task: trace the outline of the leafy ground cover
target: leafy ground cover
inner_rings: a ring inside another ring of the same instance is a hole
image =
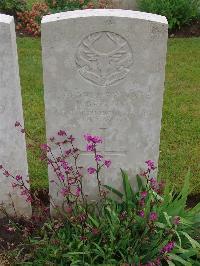
[[[63,205],[59,207],[52,205],[54,215],[56,219],[49,219],[49,207],[44,205],[36,194],[32,194],[20,178],[16,178],[14,182],[15,189],[23,191],[24,200],[31,202],[35,208],[31,219],[26,220],[21,217],[10,217],[3,206],[0,211],[7,215],[0,222],[0,254],[2,249],[12,265],[72,265],[76,266],[97,265],[138,265],[142,266],[157,265],[175,265],[200,266],[200,245],[199,241],[200,223],[200,202],[193,208],[187,208],[188,189],[190,181],[190,172],[185,176],[184,185],[179,194],[172,190],[170,184],[165,185],[163,181],[159,182],[152,176],[156,168],[153,161],[149,160],[145,162],[146,166],[141,174],[137,176],[138,191],[134,192],[128,175],[125,171],[121,170],[122,184],[122,190],[118,191],[111,186],[104,186],[100,171],[108,171],[112,161],[102,155],[98,148],[103,145],[103,138],[85,133],[84,139],[87,146],[86,150],[92,155],[93,163],[86,170],[96,184],[93,188],[96,192],[97,201],[89,202],[86,195],[82,189],[85,176],[78,166],[77,161],[80,155],[73,138],[65,130],[60,130],[58,135],[53,138],[51,144],[41,146],[43,158],[49,162],[52,169],[61,169],[56,171],[57,181],[54,185],[58,194],[63,200]],[[50,147],[59,141],[60,145],[59,159],[51,160],[53,152]],[[62,153],[63,149],[70,149],[69,154]],[[2,166],[1,170],[4,174],[6,169]],[[21,125],[17,124],[17,128],[21,131]],[[70,160],[70,167],[67,166]]]
[[[168,51],[166,73],[166,78],[161,138],[159,169],[159,177],[171,180],[174,185],[178,187],[181,185],[188,168],[190,167],[192,176],[191,180],[192,186],[192,192],[195,194],[200,193],[200,165],[199,161],[200,149],[200,92],[199,94],[200,86],[200,38],[180,39],[170,39],[168,45]],[[41,52],[40,38],[18,38],[18,47],[23,101],[25,120],[25,125],[29,132],[41,142],[45,142],[45,130],[44,113],[43,90]],[[29,166],[32,188],[48,187],[47,174],[47,169],[45,165],[39,162],[39,154],[35,154],[30,149],[28,153]]]
[[[40,0],[28,0],[26,1],[29,8],[31,8],[31,6],[35,3],[39,3],[37,2],[42,3],[46,1]]]

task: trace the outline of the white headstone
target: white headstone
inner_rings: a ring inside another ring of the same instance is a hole
[[[14,176],[23,174],[25,184],[26,183],[28,172],[26,151],[25,138],[22,134],[19,134],[15,128],[15,122],[18,121],[23,125],[23,116],[21,94],[18,65],[18,61],[16,43],[15,26],[13,17],[1,14],[0,15],[0,164],[10,173]],[[11,184],[15,181],[10,177],[6,177],[2,168],[0,171],[0,204],[4,204],[8,213],[15,214],[15,211],[19,215],[31,216],[31,206],[21,194],[21,191],[16,188],[14,190]],[[15,210],[13,208],[12,204],[14,204]]]
[[[82,10],[50,15],[43,18],[42,25],[42,39],[44,74],[47,137],[54,136],[59,129],[66,129],[79,139],[83,139],[84,132],[104,137],[103,154],[112,161],[112,166],[103,177],[103,182],[114,186],[119,189],[121,184],[120,168],[127,170],[132,178],[144,167],[144,162],[149,159],[158,162],[164,84],[168,31],[168,24],[166,18],[162,16],[126,10]],[[96,181],[89,176],[86,180],[86,191],[94,198]],[[59,203],[60,199],[55,192],[55,185],[50,182],[50,192],[55,201]],[[88,165],[90,160],[88,153],[82,154],[83,164]],[[85,143],[81,140],[78,146],[85,151]],[[54,174],[49,168],[49,176],[50,180],[54,179]]]

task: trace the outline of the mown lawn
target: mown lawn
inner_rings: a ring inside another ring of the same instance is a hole
[[[161,137],[159,168],[159,177],[166,179],[170,179],[173,184],[177,186],[181,184],[183,179],[189,168],[191,169],[193,193],[200,193],[200,98],[200,38],[193,38],[189,39],[169,39],[166,73],[166,79],[163,114]],[[42,68],[40,39],[24,38],[18,38],[18,44],[21,80],[25,120],[25,124],[30,133],[41,142],[45,141],[44,105],[43,100]],[[38,155],[36,155],[30,150],[28,154],[31,183],[34,188],[48,186],[46,166],[41,164],[38,159]]]
[[[24,113],[25,119],[25,126],[31,135],[41,143],[45,143],[45,133],[44,110],[43,87],[42,75],[41,48],[40,43],[40,39],[32,38],[18,38],[18,50],[20,73],[22,90],[23,104]],[[31,149],[28,150],[29,172],[31,179],[31,184],[34,188],[41,187],[47,187],[48,184],[47,179],[47,173],[46,166],[40,161],[39,156],[39,150],[36,154]],[[33,143],[28,140],[27,139],[28,143]]]
[[[192,38],[188,39],[169,39],[166,73],[165,93],[164,100],[163,115],[161,136],[160,157],[159,165],[160,171],[159,176],[165,178],[169,178],[173,184],[177,185],[181,183],[189,167],[190,169],[192,177],[191,181],[193,193],[200,193],[200,48],[200,38]]]

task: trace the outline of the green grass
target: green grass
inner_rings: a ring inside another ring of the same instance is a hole
[[[159,177],[166,179],[170,179],[172,183],[178,186],[182,183],[183,178],[190,166],[192,177],[192,185],[193,193],[200,193],[200,99],[200,38],[192,38],[190,39],[169,39],[166,73],[166,79],[161,137],[159,168]],[[30,131],[32,135],[37,137],[39,141],[44,142],[45,137],[44,110],[42,76],[41,53],[40,39],[22,38],[18,38],[19,58],[25,120],[26,128]],[[30,151],[28,152],[29,166],[29,170],[33,187],[42,187],[47,186],[47,173],[46,166],[40,164],[37,157]]]
[[[22,90],[23,104],[24,113],[25,121],[25,126],[28,131],[31,135],[41,143],[45,143],[45,133],[44,110],[43,84],[42,75],[42,69],[41,52],[40,39],[32,38],[18,38],[18,50],[20,73]],[[31,183],[33,187],[47,187],[48,184],[47,179],[47,169],[45,165],[40,162],[39,155],[39,150],[36,154],[30,149],[28,152],[29,170],[29,174],[31,178]],[[27,140],[29,144],[31,142]]]
[[[160,159],[159,163],[160,171],[160,177],[167,178],[168,176],[172,183],[177,185],[181,183],[188,168],[191,169],[192,178],[191,180],[193,193],[200,193],[200,112],[200,38],[189,39],[169,39],[166,73],[166,77],[164,102],[162,126],[161,136]]]

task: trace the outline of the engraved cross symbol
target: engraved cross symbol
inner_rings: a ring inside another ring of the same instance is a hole
[[[106,148],[106,129],[108,128],[100,128],[100,129],[102,132],[102,134],[101,134],[103,138],[103,149],[96,152],[100,152],[104,157],[109,156],[125,156],[127,153],[127,151],[108,151]],[[83,154],[90,155],[91,155],[91,152],[82,151],[81,153]]]

